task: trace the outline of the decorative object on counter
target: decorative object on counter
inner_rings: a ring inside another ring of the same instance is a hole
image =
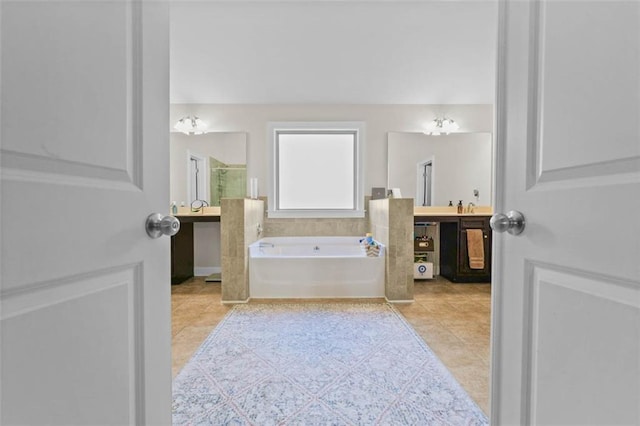
[[[178,208],[176,202],[177,201],[172,201],[171,208],[171,212],[174,216],[175,215],[178,213]]]
[[[347,303],[327,304],[254,304],[236,305],[207,338],[173,382],[172,405],[173,424],[277,424],[281,425],[306,424],[347,424],[488,425],[488,419],[437,357],[405,319],[389,304],[363,304]]]
[[[459,203],[457,205],[457,212],[458,214],[462,214],[463,212],[463,207],[462,200],[459,200]]]
[[[438,136],[443,133],[447,135],[458,130],[459,126],[455,121],[449,118],[443,117],[441,118],[436,118],[426,126],[425,134]]]
[[[452,201],[450,200],[448,205],[449,207],[453,207]]]
[[[191,204],[191,212],[194,213],[198,213],[198,212],[202,213],[205,206],[208,208],[209,204],[206,200],[202,200],[196,199]]]
[[[382,187],[372,187],[372,194],[371,199],[375,200],[378,199],[385,199],[387,196],[387,192],[386,188]]]
[[[199,117],[195,116],[187,116],[180,119],[173,128],[186,135],[198,135],[206,133],[207,125]]]
[[[391,188],[391,197],[394,198],[402,198],[401,192],[400,188]]]
[[[470,214],[474,213],[475,204],[473,202],[469,202],[469,203],[466,209],[466,213],[470,213]]]

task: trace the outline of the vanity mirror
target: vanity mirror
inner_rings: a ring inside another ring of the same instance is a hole
[[[488,133],[462,133],[434,136],[421,133],[388,132],[388,188],[399,188],[404,197],[413,197],[417,206],[447,206],[451,200],[455,206],[462,199],[465,207],[470,201],[476,205],[489,206],[492,202],[492,135]]]
[[[195,202],[199,205],[205,202],[211,206],[220,206],[220,198],[244,198],[247,192],[246,151],[247,134],[242,132],[213,132],[199,135],[185,135],[181,133],[171,133],[170,152],[170,188],[171,200],[175,200],[179,204],[184,201],[187,207]]]

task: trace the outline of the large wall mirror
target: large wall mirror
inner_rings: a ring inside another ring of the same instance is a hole
[[[447,206],[451,200],[455,206],[461,199],[466,207],[470,201],[477,205],[487,206],[492,204],[492,135],[488,133],[462,133],[434,136],[420,133],[388,132],[388,188],[399,188],[403,197],[408,198],[413,197],[417,206]]]
[[[179,204],[183,202],[188,206],[196,200],[204,201],[211,206],[219,206],[221,198],[245,198],[247,191],[246,149],[247,134],[243,132],[213,132],[200,135],[185,135],[181,133],[171,133],[170,164],[171,199]]]

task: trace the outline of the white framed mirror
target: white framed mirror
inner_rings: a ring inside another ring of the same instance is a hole
[[[456,133],[434,136],[421,133],[388,132],[388,188],[399,188],[404,197],[413,197],[417,206],[447,206],[450,200],[455,206],[461,199],[465,207],[470,201],[476,205],[487,206],[492,204],[492,176],[493,146],[491,133]]]
[[[188,206],[195,200],[204,200],[211,206],[219,206],[221,198],[244,198],[247,193],[246,147],[247,141],[247,134],[243,132],[211,132],[200,135],[185,135],[181,133],[171,133],[170,144],[170,188],[171,200],[179,203],[184,202]]]

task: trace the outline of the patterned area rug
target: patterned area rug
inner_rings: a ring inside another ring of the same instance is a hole
[[[487,418],[405,320],[392,306],[383,304],[249,304],[236,306],[210,335],[175,379],[173,385],[173,422],[177,425],[201,424],[218,425],[487,425]]]

